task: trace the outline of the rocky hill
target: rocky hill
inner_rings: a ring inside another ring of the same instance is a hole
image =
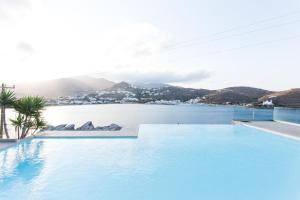
[[[119,82],[121,83],[117,83],[112,86],[106,89],[109,91],[122,90],[132,90],[133,88],[134,87],[130,84],[126,82]]]
[[[300,107],[300,88],[296,88],[294,89],[277,92],[274,92],[268,95],[262,97],[258,100],[261,101],[272,100],[275,105],[277,106],[296,107]]]
[[[257,88],[247,87],[228,87],[230,88],[225,88],[220,90],[210,91],[210,93],[203,98],[203,102],[207,103],[220,104],[224,104],[228,103],[233,104],[241,104],[254,103],[258,101],[258,99],[273,92]]]
[[[183,102],[199,97],[202,97],[209,94],[211,90],[201,89],[185,88],[181,87],[169,86],[167,87],[160,88],[157,90],[157,94],[152,97],[156,98],[155,97],[159,100],[169,100],[167,101],[174,100],[179,100]]]
[[[163,100],[168,100],[166,101],[174,100],[187,101],[194,98],[201,97],[205,95],[209,94],[210,90],[202,89],[185,88],[181,87],[167,85],[165,86],[161,86],[157,88],[141,88],[131,84],[124,82],[120,82],[111,87],[112,88],[107,89],[107,91],[127,91],[132,93],[135,94],[135,97],[142,101]],[[115,97],[117,95],[114,93],[111,94]],[[105,97],[108,97],[107,93]]]
[[[224,90],[228,90],[245,96],[249,97],[253,99],[256,99],[268,94],[272,93],[271,91],[265,90],[264,89],[249,87],[241,86],[239,87],[231,87],[223,89]]]

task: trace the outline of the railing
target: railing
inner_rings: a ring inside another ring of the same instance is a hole
[[[300,109],[298,108],[291,108],[275,107],[274,110],[274,120],[278,121],[282,121],[287,122],[300,124]]]
[[[233,118],[233,120],[242,121],[272,121],[273,119],[273,109],[268,109],[252,108],[248,108],[239,106],[235,106],[237,107],[234,107]]]

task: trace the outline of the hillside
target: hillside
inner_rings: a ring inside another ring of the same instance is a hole
[[[117,83],[112,86],[109,88],[106,89],[112,91],[117,90],[131,90],[133,89],[131,84],[130,84],[126,82],[119,82],[121,83]]]
[[[247,96],[253,99],[256,99],[271,93],[273,92],[266,90],[263,89],[250,87],[241,86],[239,87],[231,87],[223,89],[225,90],[229,90],[235,93],[241,94],[242,95]]]
[[[134,94],[138,99],[151,100],[174,100],[187,101],[194,98],[201,97],[205,95],[209,94],[210,90],[202,89],[185,88],[181,87],[173,86],[168,86],[157,88],[140,88],[132,85],[125,82],[120,82],[110,88],[106,90],[111,91],[128,91]],[[116,97],[115,92],[114,94],[108,95],[106,93],[105,97]]]
[[[278,92],[274,92],[259,99],[259,101],[272,100],[275,105],[277,106],[296,107],[300,107],[300,88],[296,88],[296,89],[287,90]]]
[[[229,103],[234,104],[238,104],[253,103],[258,101],[258,99],[262,97],[271,93],[270,91],[265,90],[257,88],[247,87],[228,87],[230,88],[226,88],[219,90],[212,91],[207,95],[205,96],[203,101],[206,103],[221,104]]]
[[[209,94],[211,90],[203,89],[184,88],[182,87],[169,86],[167,87],[159,88],[157,98],[161,100],[179,100],[183,102],[199,97],[202,97]]]
[[[24,83],[16,84],[16,93],[18,96],[31,95],[38,95],[43,96],[47,98],[56,98],[62,96],[75,95],[82,92],[91,92],[99,90],[108,88],[114,85],[115,83],[102,78],[95,78],[87,76],[80,76],[78,77],[64,78],[45,81],[38,82]]]

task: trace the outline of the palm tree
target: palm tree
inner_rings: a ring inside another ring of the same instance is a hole
[[[17,132],[17,139],[20,139],[20,131],[22,127],[22,124],[24,120],[24,116],[20,114],[19,113],[16,119],[10,119],[10,120],[12,124],[15,128],[15,132]]]
[[[0,98],[1,114],[0,134],[0,138],[4,137],[3,136],[3,132],[5,132],[7,138],[9,138],[9,136],[6,121],[6,114],[5,112],[6,108],[11,107],[13,106],[16,100],[15,93],[13,91],[4,89],[6,90],[2,90],[0,94]]]
[[[31,131],[32,135],[33,134],[38,130],[45,127],[46,125],[43,118],[42,117],[42,110],[43,110],[45,106],[45,102],[43,98],[38,96],[32,97],[33,96],[28,96],[20,99],[15,102],[14,107],[18,114],[18,116],[15,120],[11,120],[11,121],[15,127],[18,133],[18,138],[21,139],[25,138],[29,133]]]

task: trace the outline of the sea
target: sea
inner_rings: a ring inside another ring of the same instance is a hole
[[[262,109],[248,108],[237,106],[200,105],[158,105],[136,104],[102,104],[100,105],[79,105],[55,106],[47,107],[44,112],[44,116],[47,123],[52,125],[67,124],[73,124],[79,126],[88,121],[92,121],[95,126],[101,126],[108,125],[112,123],[118,124],[122,126],[135,126],[141,124],[219,124],[230,124],[234,120],[273,120],[273,109]]]

